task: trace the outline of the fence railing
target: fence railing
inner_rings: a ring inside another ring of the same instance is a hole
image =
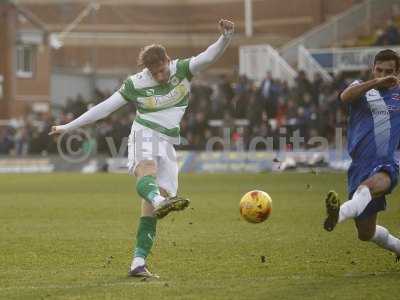
[[[250,79],[259,83],[264,79],[267,72],[271,73],[272,77],[288,82],[289,86],[293,86],[298,73],[283,59],[275,49],[268,45],[252,45],[250,46],[246,46],[240,47],[239,52],[240,61],[239,66],[239,71],[241,75],[246,75]]]
[[[316,49],[308,49],[308,51],[315,61],[324,69],[328,72],[339,73],[339,72],[358,71],[362,71],[371,68],[373,61],[375,55],[381,50],[390,48],[400,53],[400,47],[357,47],[355,48],[338,48]]]
[[[334,17],[330,20],[318,26],[286,44],[280,50],[282,57],[291,64],[295,64],[297,57],[298,47],[302,45],[307,48],[317,48],[338,46],[340,42],[351,36],[353,36],[358,33],[365,32],[371,33],[372,28],[382,23],[382,18],[386,16],[390,16],[393,12],[397,10],[400,4],[399,0],[367,0]]]
[[[301,45],[300,47],[299,45],[298,56],[298,68],[299,72],[301,70],[305,72],[307,76],[310,80],[314,80],[316,74],[320,74],[323,80],[327,82],[329,82],[333,81],[333,79],[331,75],[320,65],[318,61],[315,60],[308,50]]]

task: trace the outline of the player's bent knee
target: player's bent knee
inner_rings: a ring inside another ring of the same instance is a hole
[[[136,167],[134,172],[135,176],[139,178],[144,176],[151,175],[155,176],[157,172],[157,166],[155,161],[151,160],[146,160],[139,162],[139,163]]]
[[[390,187],[391,185],[391,179],[389,175],[387,173],[383,172],[379,172],[371,177],[364,181],[361,185],[367,186],[369,189],[373,198],[382,196]]]
[[[374,234],[374,232],[368,231],[358,231],[358,239],[361,241],[369,241],[373,238]]]

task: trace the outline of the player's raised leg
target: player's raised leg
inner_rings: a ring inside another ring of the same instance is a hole
[[[189,200],[181,197],[175,196],[171,197],[167,196],[165,197],[161,195],[159,186],[158,186],[156,174],[157,174],[157,166],[155,160],[144,160],[139,163],[135,170],[135,174],[137,177],[137,181],[136,188],[139,195],[150,204],[154,207],[153,214],[156,218],[160,219],[166,216],[172,211],[177,211],[185,209],[189,204]]]
[[[372,206],[370,210],[378,207],[381,203],[369,203],[375,198],[377,198],[373,201],[379,201],[379,197],[383,195],[391,186],[391,180],[388,174],[384,172],[378,172],[360,184],[355,191],[351,199],[340,205],[340,201],[336,192],[332,191],[329,192],[326,198],[326,210],[327,216],[324,225],[325,230],[332,231],[337,224],[349,219],[354,219],[362,215],[366,208]]]
[[[368,187],[364,185],[360,185],[354,193],[351,199],[345,202],[341,205],[339,198],[337,193],[333,191],[328,192],[325,200],[326,206],[326,212],[327,216],[324,223],[324,229],[328,231],[332,231],[335,227],[337,223],[340,223],[348,219],[353,219],[360,215],[365,209],[369,203],[372,199],[370,192]]]
[[[172,211],[179,211],[185,209],[190,203],[189,199],[184,198],[177,195],[178,187],[178,165],[177,161],[176,152],[173,146],[165,141],[161,141],[161,149],[159,158],[157,162],[158,163],[157,180],[158,183],[162,188],[165,192],[166,200],[162,202],[155,208],[153,214],[159,219],[165,216]]]
[[[134,173],[137,178],[136,185],[136,189],[138,194],[145,200],[154,207],[157,207],[160,203],[166,199],[165,197],[161,196],[160,190],[156,180],[157,168],[157,164],[155,160],[143,160],[138,163],[135,169]]]
[[[373,242],[380,247],[395,253],[399,258],[400,254],[400,240],[389,233],[389,231],[384,227],[376,224],[377,216],[377,212],[385,208],[385,200],[384,196],[391,187],[392,181],[389,174],[385,172],[379,172],[372,176],[362,183],[371,191],[372,200],[361,214],[356,217],[355,222],[357,228],[359,241],[369,241]]]
[[[325,229],[329,231],[333,230],[336,224],[351,218],[355,220],[359,240],[364,241],[370,241],[385,249],[395,253],[399,258],[400,254],[400,240],[389,233],[388,229],[376,224],[377,217],[377,213],[385,208],[385,200],[384,195],[391,189],[391,179],[388,173],[384,172],[378,172],[363,182],[355,192],[352,199],[346,202],[339,207],[339,202],[337,198],[337,194],[333,192],[329,192],[326,200],[327,206],[327,211],[328,215],[324,225]]]

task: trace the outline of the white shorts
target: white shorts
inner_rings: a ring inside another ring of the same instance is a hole
[[[178,165],[175,150],[173,144],[162,138],[162,136],[157,132],[141,125],[136,123],[133,123],[128,143],[128,165],[129,173],[133,174],[135,169],[140,162],[144,160],[152,160],[156,162],[157,166],[157,182],[160,188],[164,189],[170,196],[176,196],[178,187]]]

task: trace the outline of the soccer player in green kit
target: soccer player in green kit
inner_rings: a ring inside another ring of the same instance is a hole
[[[137,108],[137,114],[132,126],[128,144],[128,163],[129,173],[136,175],[136,188],[138,193],[142,198],[142,209],[136,239],[136,245],[129,275],[136,277],[156,277],[146,268],[146,259],[153,245],[156,233],[157,219],[161,219],[172,211],[181,211],[189,205],[189,200],[176,195],[178,187],[178,169],[174,144],[179,144],[179,124],[188,105],[191,78],[211,66],[224,52],[231,40],[234,32],[234,22],[222,19],[218,23],[221,34],[218,40],[197,56],[191,58],[171,60],[163,46],[159,45],[146,46],[139,55],[139,65],[143,70],[127,78],[118,91],[101,103],[95,106],[70,123],[52,127],[50,134],[60,134],[95,122],[100,119],[104,118],[130,101],[135,101]]]

